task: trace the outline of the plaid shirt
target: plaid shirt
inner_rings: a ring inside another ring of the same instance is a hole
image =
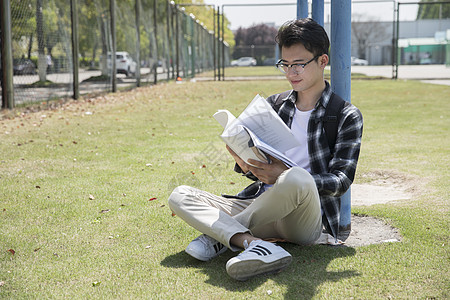
[[[339,120],[334,153],[330,153],[329,147],[322,123],[320,119],[324,116],[326,107],[332,95],[329,83],[325,80],[326,86],[310,117],[308,125],[308,147],[310,159],[311,174],[315,181],[320,197],[323,214],[323,223],[328,232],[337,238],[339,230],[340,208],[340,197],[347,191],[354,179],[360,149],[363,126],[363,120],[360,111],[354,106],[350,104],[343,106]],[[293,89],[286,98],[278,97],[279,93],[266,99],[273,106],[279,106],[278,115],[290,128],[294,117],[297,94]],[[264,191],[262,182],[258,180],[237,195],[238,198],[253,198],[258,196]],[[239,172],[240,168],[238,166],[234,169]]]

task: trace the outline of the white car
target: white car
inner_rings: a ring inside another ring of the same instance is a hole
[[[251,57],[242,57],[240,58],[231,62],[231,66],[256,66],[257,63],[255,59]]]
[[[368,65],[368,61],[366,60],[354,57],[351,57],[351,65],[357,65],[366,66]]]
[[[136,72],[136,69],[137,63],[133,61],[132,57],[130,56],[128,52],[119,51],[121,52],[116,52],[116,69],[117,73],[121,74],[125,74],[128,77],[131,73],[133,76]],[[108,52],[108,66],[110,66],[111,56],[110,52],[109,54]]]

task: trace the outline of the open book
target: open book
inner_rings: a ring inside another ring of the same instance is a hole
[[[242,113],[237,118],[227,110],[220,110],[213,115],[216,120],[225,128],[220,137],[241,159],[248,163],[249,158],[267,163],[271,162],[267,154],[280,160],[288,167],[296,166],[296,163],[291,160],[283,154],[290,149],[300,145],[289,128],[262,96],[257,95]]]

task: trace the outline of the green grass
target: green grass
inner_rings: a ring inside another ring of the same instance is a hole
[[[69,103],[62,108],[21,115],[0,121],[0,196],[0,298],[96,298],[233,299],[269,297],[295,299],[315,299],[428,298],[444,299],[449,297],[448,215],[449,175],[449,87],[402,81],[353,81],[351,101],[361,109],[365,122],[362,150],[356,182],[365,182],[381,174],[398,174],[417,184],[413,200],[353,209],[354,213],[378,217],[400,229],[403,242],[352,248],[335,248],[323,246],[300,247],[288,244],[284,245],[294,258],[294,263],[279,275],[263,276],[241,283],[228,278],[224,266],[233,253],[228,253],[211,262],[199,262],[184,253],[185,246],[199,234],[170,212],[166,202],[170,190],[178,184],[187,183],[215,193],[236,193],[249,182],[232,171],[232,162],[225,153],[223,143],[217,138],[222,128],[211,116],[217,109],[226,108],[237,115],[257,93],[267,95],[290,88],[284,80],[270,81],[171,83]]]

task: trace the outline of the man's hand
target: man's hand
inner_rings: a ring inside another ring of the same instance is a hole
[[[267,184],[274,184],[278,178],[284,171],[288,169],[288,168],[284,163],[279,160],[275,158],[270,156],[271,162],[270,164],[251,159],[250,158],[248,162],[252,164],[252,165],[247,164],[250,171],[261,181]]]
[[[251,165],[244,161],[230,148],[226,146],[227,149],[245,174],[250,171],[260,180],[265,183],[270,184],[274,184],[282,172],[288,169],[284,164],[284,163],[277,159],[271,157],[271,162],[270,164],[250,159],[247,161],[253,165]]]
[[[249,170],[249,165],[240,158],[227,144],[226,147],[226,148],[235,160],[238,165],[239,165],[241,169],[244,173],[244,174],[248,172]]]

